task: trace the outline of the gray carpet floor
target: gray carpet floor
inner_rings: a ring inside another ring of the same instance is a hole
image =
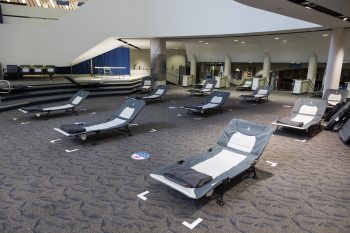
[[[156,168],[203,152],[214,144],[231,118],[240,118],[268,124],[280,117],[288,115],[297,97],[285,92],[272,92],[269,102],[260,104],[241,102],[238,97],[241,92],[231,90],[231,96],[224,109],[224,113],[211,114],[207,117],[187,114],[186,110],[170,107],[202,102],[202,98],[188,96],[183,88],[172,87],[164,102],[147,105],[134,122],[139,125],[131,126],[132,136],[128,137],[116,132],[106,132],[96,139],[96,145],[92,145],[92,139],[86,142],[62,137],[52,129],[63,124],[78,122],[93,122],[107,119],[117,107],[124,101],[126,97],[113,97],[88,99],[81,105],[78,116],[58,113],[51,116],[48,120],[38,119],[16,110],[0,114],[0,233],[13,233],[61,233],[164,232],[230,232],[253,233],[276,232],[293,233],[298,232],[337,233],[350,232],[350,148],[341,142],[337,133],[314,129],[311,138],[305,140],[305,133],[283,130],[273,136],[257,165],[258,180],[238,176],[232,183],[224,198],[226,204],[222,207],[207,199],[192,200],[152,179],[149,175]],[[152,155],[148,160],[137,161],[130,158],[132,153],[144,150]],[[181,223],[191,224],[199,218],[204,219],[191,230]],[[146,201],[136,196],[146,191]],[[278,164],[274,167],[266,161]]]

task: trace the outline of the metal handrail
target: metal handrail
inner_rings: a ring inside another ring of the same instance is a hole
[[[11,85],[9,81],[5,80],[0,80],[0,85],[2,81],[3,82],[7,84],[9,86],[7,88],[9,89],[6,91],[0,91],[0,94],[7,94],[11,92]]]

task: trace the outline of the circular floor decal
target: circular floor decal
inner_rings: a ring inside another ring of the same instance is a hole
[[[137,160],[144,160],[149,158],[150,156],[150,154],[146,152],[137,152],[131,155],[131,157],[132,159]]]

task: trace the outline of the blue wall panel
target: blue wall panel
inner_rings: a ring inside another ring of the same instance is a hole
[[[100,55],[93,58],[92,57],[93,74],[103,74],[103,69],[97,69],[94,67],[126,67],[123,69],[111,69],[113,75],[130,75],[130,48],[117,48]],[[91,70],[91,61],[90,59],[75,65],[72,67],[57,67],[57,72],[55,73],[62,74],[90,74]]]
[[[130,49],[128,48],[117,48],[93,58],[93,66],[96,67],[126,67],[123,69],[111,69],[113,75],[129,75],[130,73]],[[94,69],[94,74],[97,74],[103,70]]]

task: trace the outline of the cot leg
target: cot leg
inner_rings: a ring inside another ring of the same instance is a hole
[[[230,184],[230,179],[228,176],[223,182],[222,186],[223,185],[221,192],[219,194],[219,199],[215,202],[220,206],[222,206],[226,203],[223,200],[223,198],[224,194],[227,189],[229,182]]]
[[[97,145],[97,143],[96,139],[98,136],[100,132],[98,131],[93,135],[92,140],[92,145]]]
[[[253,173],[253,177],[251,178],[255,179],[259,179],[256,173],[256,170],[254,165],[250,165],[252,166],[246,171],[252,173]]]
[[[125,127],[125,132],[129,133],[128,134],[128,136],[132,136],[131,132],[128,126]]]
[[[50,111],[48,111],[45,115],[44,121],[45,120],[47,120],[50,113]]]

